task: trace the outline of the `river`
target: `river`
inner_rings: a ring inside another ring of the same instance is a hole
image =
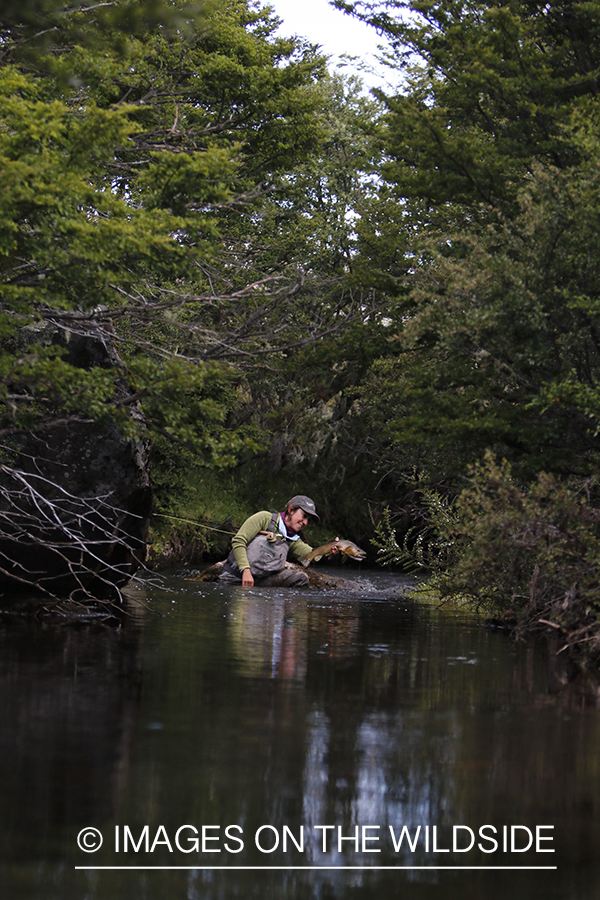
[[[131,586],[129,614],[120,628],[96,618],[75,623],[4,615],[0,619],[0,853],[0,896],[9,900],[176,900],[381,898],[592,900],[600,895],[600,704],[594,684],[566,684],[565,663],[543,644],[518,644],[471,612],[412,599],[399,576],[363,570],[346,589],[326,592],[230,587],[156,576]]]

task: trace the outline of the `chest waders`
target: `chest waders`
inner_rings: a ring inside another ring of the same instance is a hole
[[[278,513],[274,513],[265,534],[261,533],[257,535],[248,543],[246,551],[251,573],[254,578],[262,578],[279,572],[284,569],[290,547],[291,541],[283,537],[277,528]],[[234,575],[241,575],[232,549],[224,566],[224,570]]]

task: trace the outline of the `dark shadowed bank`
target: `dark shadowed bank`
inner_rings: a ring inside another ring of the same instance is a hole
[[[149,468],[149,447],[145,442],[126,439],[115,424],[94,422],[77,416],[56,416],[48,401],[46,425],[34,432],[12,433],[9,444],[3,446],[0,474],[0,593],[8,601],[14,592],[39,593],[41,605],[68,599],[80,602],[119,598],[121,590],[145,561],[149,521],[153,502]],[[73,316],[68,326],[50,322],[22,329],[18,336],[21,352],[26,353],[30,343],[62,347],[64,360],[74,368],[89,371],[95,367],[116,372],[115,401],[130,394],[128,377],[109,333],[84,321],[79,327]],[[130,416],[141,419],[140,411],[132,404]]]

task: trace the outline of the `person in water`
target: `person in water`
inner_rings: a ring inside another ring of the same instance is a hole
[[[307,572],[285,567],[288,554],[293,561],[299,562],[313,550],[304,540],[301,533],[311,521],[319,519],[313,499],[303,495],[296,495],[290,499],[281,513],[262,511],[254,514],[246,520],[232,539],[232,548],[219,577],[219,583],[270,586],[284,586],[303,587],[309,584]]]

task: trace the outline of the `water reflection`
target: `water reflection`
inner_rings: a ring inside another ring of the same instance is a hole
[[[247,677],[266,677],[303,680],[306,673],[307,650],[306,641],[306,622],[304,617],[299,617],[293,603],[283,597],[265,598],[263,602],[249,603],[241,592],[235,593],[230,602],[229,627],[229,640],[233,657],[238,661],[240,673]]]
[[[459,611],[439,611],[387,593],[385,578],[379,585],[358,585],[355,592],[321,594],[191,584],[174,580],[148,590],[149,613],[120,629],[53,627],[14,622],[1,625],[0,693],[4,726],[0,735],[3,860],[11,897],[77,898],[264,897],[397,897],[399,890],[419,898],[438,885],[446,897],[526,897],[587,898],[598,880],[600,773],[600,724],[593,691],[558,690],[565,674],[539,646],[518,646]],[[552,825],[556,854],[451,852],[452,825],[496,827]],[[195,872],[79,872],[74,867],[90,862],[76,847],[77,830],[89,824],[101,829],[106,839],[93,864],[197,865]],[[541,882],[523,872],[514,874],[374,871],[374,865],[488,864],[558,864],[558,870]],[[365,865],[371,870],[224,872],[202,866],[288,865]],[[205,851],[186,853],[174,844],[179,826],[212,827]],[[237,826],[245,846],[226,844],[226,826]],[[125,825],[140,845],[122,852]],[[414,843],[393,847],[405,825]],[[282,846],[286,828],[303,847]],[[160,836],[152,852],[140,839],[147,824],[150,843]],[[115,827],[122,838],[118,854],[114,849]],[[255,836],[261,827],[265,846],[256,846]]]
[[[0,623],[0,780],[2,852],[8,859],[31,858],[32,849],[56,853],[56,838],[60,831],[82,822],[104,820],[115,813],[127,774],[140,691],[141,628],[132,623],[125,629],[98,624],[60,625],[4,617]]]

